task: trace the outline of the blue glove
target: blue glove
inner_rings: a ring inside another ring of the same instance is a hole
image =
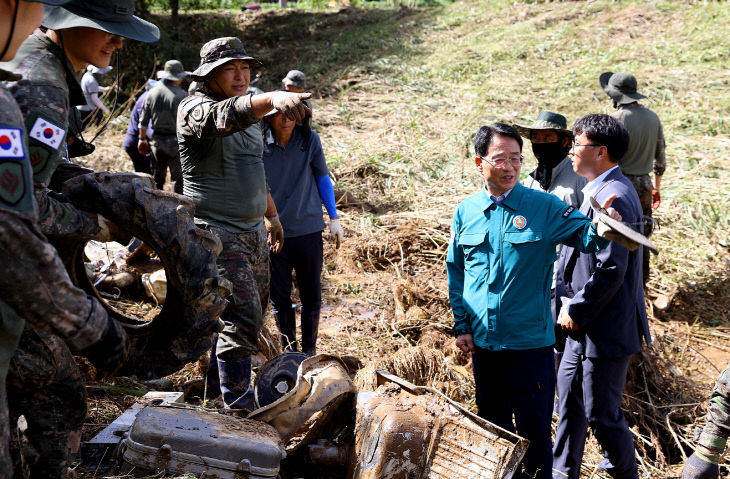
[[[717,463],[713,463],[711,458],[695,451],[686,461],[683,469],[681,479],[716,479],[719,475],[719,467]]]

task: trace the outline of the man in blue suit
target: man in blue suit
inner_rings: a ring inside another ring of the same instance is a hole
[[[579,479],[588,425],[604,451],[605,459],[598,465],[614,478],[638,478],[632,435],[620,408],[630,357],[640,351],[642,336],[647,343],[651,342],[645,308],[642,281],[642,249],[631,251],[613,241],[607,249],[594,253],[583,253],[571,247],[563,247],[559,260],[556,287],[556,311],[558,322],[569,334],[563,359],[558,372],[559,413],[560,417],[553,452],[553,477]],[[589,200],[592,195],[600,203],[612,196],[616,197],[612,205],[633,229],[642,231],[642,211],[638,196],[630,181],[621,172],[618,166],[628,147],[629,134],[621,124],[608,115],[594,114],[579,119],[573,127],[574,143],[570,153],[575,171],[590,181],[583,190],[585,199],[580,209],[581,213],[593,218]]]

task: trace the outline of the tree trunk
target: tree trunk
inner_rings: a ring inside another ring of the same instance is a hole
[[[176,26],[177,24],[178,18],[179,4],[179,0],[170,0],[171,12],[171,22],[172,26]]]
[[[282,8],[286,8],[287,6],[287,0],[279,0],[279,6]]]

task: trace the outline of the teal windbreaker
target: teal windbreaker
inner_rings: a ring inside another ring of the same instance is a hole
[[[550,304],[550,293],[556,244],[563,243],[587,253],[595,252],[608,247],[609,241],[599,237],[590,219],[553,195],[524,187],[518,183],[500,206],[492,201],[485,189],[461,202],[455,210],[446,262],[451,306],[454,314],[454,335],[472,334],[474,345],[488,350],[514,350],[533,349],[552,345],[555,341]]]

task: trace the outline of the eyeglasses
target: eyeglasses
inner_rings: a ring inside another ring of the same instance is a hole
[[[575,140],[574,139],[571,143],[571,148],[574,149],[578,147],[600,147],[605,145],[595,144],[579,144],[575,142]]]
[[[491,159],[484,157],[480,157],[484,160],[488,162],[497,168],[503,168],[508,161],[513,165],[511,166],[517,167],[523,164],[524,160],[523,155],[518,157],[504,158],[497,158]]]

